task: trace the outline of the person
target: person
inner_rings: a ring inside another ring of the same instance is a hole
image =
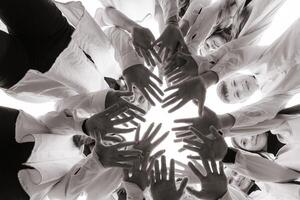
[[[71,88],[79,94],[97,91],[106,86],[104,78],[111,69],[107,69],[105,64],[107,60],[114,60],[110,50],[112,46],[104,33],[97,24],[86,11],[80,2],[56,3],[41,0],[38,4],[34,3],[21,4],[15,1],[1,2],[1,18],[9,29],[10,34],[5,33],[3,39],[7,45],[3,46],[3,52],[11,56],[3,56],[3,66],[8,66],[12,62],[18,60],[23,62],[24,58],[16,59],[11,59],[13,54],[19,55],[25,57],[30,54],[28,59],[38,62],[29,64],[36,67],[32,69],[40,70],[47,78],[56,80]],[[20,80],[30,68],[28,64],[22,64],[23,68],[19,69],[17,75],[8,71],[14,68],[3,67],[3,78],[9,80],[7,84],[6,88],[10,87]],[[134,68],[137,68],[140,62],[130,55],[131,59],[127,60],[126,65],[122,65],[123,71],[130,67],[134,67],[123,74],[130,76]],[[18,42],[14,47],[13,42],[7,42],[11,34],[18,40],[20,36],[20,45]],[[14,7],[21,7],[28,8],[15,15]],[[144,73],[151,74],[155,77],[152,73],[144,68],[138,67],[139,71]],[[136,82],[138,77],[140,77],[135,75],[125,81],[132,81]],[[53,48],[53,55],[48,56],[49,51],[43,51],[43,49],[48,49]],[[42,76],[37,71],[33,71],[37,73],[31,72],[29,76]],[[35,22],[31,20],[23,20],[29,18],[40,19]],[[146,79],[143,79],[138,86],[145,84]],[[44,39],[48,37],[53,37],[53,41]],[[60,42],[62,39],[61,46],[52,44]],[[69,21],[69,23],[62,15],[62,11]],[[46,56],[46,52],[49,59],[41,59]],[[49,16],[55,16],[49,20]],[[48,12],[43,12],[44,8]],[[113,74],[108,74],[108,76],[113,76]],[[41,69],[38,68],[40,63]],[[28,26],[24,25],[28,22]],[[116,73],[121,70],[116,70]],[[39,59],[35,58],[37,55]]]
[[[182,18],[181,26],[184,33],[188,32],[186,37],[186,41],[191,54],[179,52],[168,64],[165,69],[165,73],[169,81],[175,84],[187,77],[193,77],[208,70],[229,51],[233,49],[238,49],[250,45],[255,45],[261,37],[263,32],[269,27],[276,13],[285,1],[266,1],[262,2],[254,0],[256,1],[218,1],[208,6],[206,6],[205,2],[193,2],[193,4],[187,12],[186,17]],[[200,56],[198,51],[200,47]]]
[[[180,104],[175,110],[181,107],[190,100],[195,99],[199,102],[199,110],[203,111],[203,104],[205,100],[206,89],[210,86],[224,79],[230,75],[236,70],[252,66],[251,70],[256,70],[264,71],[264,84],[263,98],[259,101],[252,105],[247,106],[237,111],[227,114],[227,122],[226,126],[235,127],[246,125],[256,124],[266,119],[273,118],[279,110],[283,108],[292,95],[296,94],[299,85],[296,79],[298,59],[298,44],[297,40],[299,20],[296,20],[285,32],[281,37],[276,40],[270,45],[266,47],[251,46],[236,50],[231,53],[227,53],[223,61],[218,62],[211,70],[206,72],[199,76],[188,80],[177,85],[169,87],[166,91],[178,89],[178,91],[174,92],[165,98],[164,102],[164,107],[180,102]],[[248,87],[252,90],[258,87],[246,85],[255,83],[253,77],[249,77],[246,84],[246,80],[240,81],[235,88],[233,81],[229,87],[233,87],[235,92],[231,94],[235,94],[243,86],[245,86],[244,92],[249,95]],[[194,90],[186,90],[186,88],[193,88]],[[295,37],[295,41],[290,39]],[[271,82],[273,84],[267,84]],[[243,98],[245,95],[241,95]],[[225,90],[220,90],[224,92]]]
[[[153,149],[169,134],[167,132],[154,142],[153,139],[158,132],[161,126],[157,126],[153,131],[154,124],[151,124],[145,133],[147,135],[140,140],[137,136],[134,142],[117,143],[106,140],[107,137],[111,139],[115,136],[108,134],[112,131],[109,131],[107,135],[102,132],[94,132],[89,135],[96,141],[95,145],[91,150],[92,153],[82,159],[78,162],[68,168],[60,169],[63,164],[59,166],[54,166],[48,171],[42,171],[43,168],[26,169],[19,171],[18,175],[21,183],[24,189],[32,199],[42,199],[46,197],[50,198],[69,199],[75,199],[82,195],[87,197],[87,199],[96,199],[94,198],[108,199],[113,191],[118,188],[123,176],[122,167],[128,168],[128,167],[132,166],[131,160],[138,160],[141,155],[141,151],[146,152],[150,155]],[[63,130],[59,133],[56,129],[54,133],[67,134],[72,135],[78,133],[69,131],[68,133]],[[38,182],[36,176],[35,170],[37,170],[43,178],[42,181]],[[115,112],[116,106],[114,106],[103,113]],[[31,166],[38,166],[40,160],[35,160],[35,162],[31,163]],[[36,152],[29,157],[34,157],[39,154],[39,149],[32,152]],[[122,147],[128,146],[133,145],[134,149],[123,149]],[[153,159],[160,155],[164,152],[160,151],[151,159]],[[134,192],[128,193],[135,195],[135,187],[128,189]],[[106,118],[106,116],[99,113],[98,117]],[[102,124],[103,128],[108,128],[107,125]],[[139,129],[135,134],[139,135]],[[99,187],[101,187],[101,192],[99,192]]]
[[[214,138],[210,138],[193,128],[192,127],[192,132],[204,142],[204,143],[197,142],[189,139],[183,140],[189,145],[185,145],[184,147],[195,152],[198,152],[202,151],[202,154],[208,155],[211,153],[215,154],[216,158],[221,160],[233,169],[238,172],[257,181],[263,182],[265,186],[266,192],[279,199],[299,199],[299,185],[297,180],[299,177],[298,168],[296,160],[291,157],[299,152],[298,145],[291,144],[287,144],[280,148],[278,152],[274,161],[253,154],[246,154],[241,151],[226,148],[226,144],[223,138],[215,128],[211,128]],[[251,148],[247,149],[247,146],[240,142],[242,138],[239,138],[237,142],[244,150],[249,150],[253,152],[261,151],[263,147],[260,144],[264,143],[265,146],[268,140],[264,140],[264,142],[252,143]],[[276,140],[271,140],[272,144],[276,144]],[[255,140],[260,138],[256,136]],[[269,145],[272,147],[277,145]]]
[[[155,61],[153,57],[159,61],[161,61],[159,54],[164,53],[164,57],[162,60],[164,60],[176,51],[177,51],[177,48],[181,47],[185,50],[187,48],[180,30],[178,26],[178,10],[176,1],[163,1],[159,0],[155,1],[148,1],[142,6],[137,2],[132,2],[124,4],[119,1],[112,1],[100,0],[106,8],[103,14],[102,21],[107,25],[114,25],[126,30],[132,34],[132,43],[140,56],[144,57],[147,64],[149,65],[156,66]],[[163,16],[157,21],[160,25],[161,33],[160,37],[156,41],[150,30],[139,25],[136,21],[143,19],[146,15],[150,15],[158,17]],[[158,54],[153,47],[158,44]],[[173,32],[173,37],[168,37],[170,32]],[[139,10],[139,12],[130,12],[133,10]],[[157,13],[159,9],[161,13]]]

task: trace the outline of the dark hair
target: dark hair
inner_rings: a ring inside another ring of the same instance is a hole
[[[190,0],[185,0],[184,5],[182,8],[181,7],[178,13],[179,17],[183,17],[187,10],[190,4]]]

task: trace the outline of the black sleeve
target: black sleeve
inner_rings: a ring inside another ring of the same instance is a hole
[[[237,150],[233,148],[228,148],[227,152],[225,156],[222,161],[225,163],[231,164],[235,163],[236,153],[237,155],[238,150]]]

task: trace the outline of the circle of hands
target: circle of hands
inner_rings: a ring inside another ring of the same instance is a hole
[[[84,127],[87,133],[94,141],[92,150],[104,167],[118,167],[123,168],[124,176],[124,181],[134,183],[143,191],[149,186],[154,200],[163,200],[168,199],[179,200],[183,194],[187,192],[199,199],[218,199],[227,192],[227,180],[224,174],[223,165],[221,161],[227,152],[227,146],[220,132],[220,122],[217,115],[211,110],[204,106],[207,84],[204,78],[197,73],[204,71],[198,68],[197,64],[188,50],[178,26],[169,24],[156,41],[150,29],[139,27],[134,29],[132,35],[132,42],[137,54],[143,58],[150,69],[143,65],[135,65],[124,70],[123,75],[129,91],[111,91],[107,93],[105,104],[107,109],[94,115],[85,121]],[[174,122],[185,124],[172,129],[177,137],[173,142],[184,143],[180,151],[188,150],[196,154],[187,156],[191,161],[187,165],[171,158],[169,168],[166,163],[166,157],[161,155],[166,151],[163,149],[152,153],[157,146],[168,136],[169,132],[164,133],[155,139],[161,129],[162,123],[156,126],[152,123],[140,138],[140,126],[138,121],[145,122],[145,111],[125,99],[133,95],[133,87],[137,88],[152,106],[156,105],[153,98],[162,103],[162,108],[170,107],[169,113],[176,111],[192,100],[197,103],[199,114],[198,118],[178,119]],[[130,133],[135,130],[135,141],[124,141],[120,134]],[[169,86],[164,92],[172,92],[162,100],[164,93],[158,85],[162,85],[164,77]],[[152,72],[157,63],[159,65],[160,79]],[[197,190],[186,184],[200,184],[201,190]],[[133,124],[135,128],[128,128],[128,123]],[[202,165],[197,161],[201,159]],[[119,125],[124,125],[121,129]],[[181,168],[175,168],[175,165]]]

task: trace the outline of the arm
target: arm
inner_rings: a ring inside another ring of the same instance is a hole
[[[160,6],[162,10],[164,21],[166,23],[167,23],[174,20],[174,17],[176,17],[175,19],[177,23],[178,8],[177,7],[177,1],[171,0],[156,0],[157,2]]]
[[[271,182],[281,182],[293,180],[300,176],[299,173],[296,172],[278,164],[274,162],[261,157],[255,154],[249,153],[242,153],[241,151],[233,149],[229,149],[226,155],[223,160],[224,163],[227,164],[236,171],[242,174],[255,180]]]
[[[234,117],[235,121],[233,125],[233,128],[239,128],[239,127],[255,125],[266,120],[271,119],[272,119],[277,115],[278,111],[282,109],[290,98],[292,97],[292,95],[284,94],[281,94],[277,95],[266,97],[262,99],[256,103],[244,107],[234,112],[229,113],[230,115]]]

